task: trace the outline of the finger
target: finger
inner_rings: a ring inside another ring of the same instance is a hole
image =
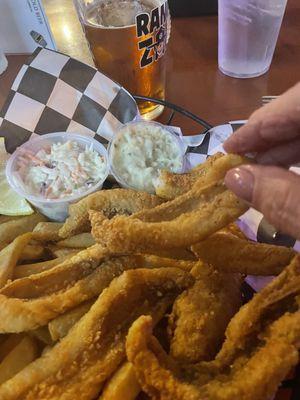
[[[259,164],[268,165],[274,165],[286,167],[290,166],[299,162],[300,160],[300,139],[293,141],[276,146],[264,152],[257,155],[256,160]]]
[[[227,173],[225,180],[227,186],[240,197],[247,201],[255,208],[264,214],[267,220],[281,232],[289,234],[295,238],[300,239],[300,177],[294,173],[277,167],[273,167],[253,165],[247,165],[232,170]]]
[[[252,114],[247,124],[234,133],[224,144],[224,149],[228,152],[234,152],[243,154],[249,152],[260,152],[280,143],[292,140],[300,136],[300,84],[298,84],[277,99]]]

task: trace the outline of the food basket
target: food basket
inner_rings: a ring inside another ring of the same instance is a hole
[[[214,127],[204,120],[179,106],[166,101],[138,96],[132,96],[123,88],[93,68],[63,54],[46,49],[38,48],[21,69],[4,106],[0,112],[0,136],[5,137],[7,151],[11,153],[19,146],[33,136],[59,131],[74,132],[92,136],[105,145],[109,143],[115,130],[125,123],[139,118],[137,101],[144,100],[165,106],[165,125],[176,125],[176,118],[178,114],[185,118],[192,119],[199,129],[194,135],[184,136],[186,147],[186,155],[191,167],[204,161],[209,156],[222,149],[222,144],[229,135],[242,125],[246,121],[233,121]],[[250,239],[277,245],[286,245],[299,250],[299,243],[288,236],[280,234],[271,226],[267,222],[262,215],[254,210],[250,210],[238,220],[240,226]],[[283,383],[282,389],[290,392],[290,400],[300,400],[300,366],[295,370],[295,376]],[[243,292],[245,302],[249,301],[258,287],[256,281],[249,277],[244,285]],[[113,187],[116,183],[107,180],[103,186],[107,189]],[[60,101],[67,94],[68,102]],[[24,114],[24,109],[30,110]],[[178,135],[182,130],[178,128]]]

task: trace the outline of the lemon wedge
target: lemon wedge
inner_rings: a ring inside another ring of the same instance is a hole
[[[33,213],[34,211],[26,200],[15,192],[10,186],[7,181],[5,173],[5,167],[7,160],[9,157],[6,151],[4,142],[4,138],[0,138],[0,214],[11,216],[20,216],[29,215]]]

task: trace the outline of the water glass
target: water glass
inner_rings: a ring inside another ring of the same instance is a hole
[[[275,49],[286,6],[287,0],[219,0],[219,46],[218,50],[219,60],[219,68],[224,74],[238,78],[248,78],[260,76],[268,71],[271,64]]]

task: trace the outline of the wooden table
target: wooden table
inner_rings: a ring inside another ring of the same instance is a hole
[[[283,92],[300,80],[300,0],[289,0],[287,10],[280,35],[274,59],[270,71],[262,77],[246,80],[230,78],[219,72],[217,65],[217,16],[173,19],[171,37],[168,52],[167,99],[183,107],[200,116],[212,124],[218,124],[232,120],[245,119],[260,105],[262,95],[276,95]],[[72,4],[72,0],[45,0],[46,9],[50,19],[50,23],[59,47],[63,51],[84,61],[91,62],[85,41]],[[0,77],[0,106],[2,105],[15,75],[27,56],[8,56],[9,67],[7,72]],[[199,127],[186,120],[174,120],[183,127],[186,133],[199,132]]]
[[[261,103],[261,95],[276,95],[283,92],[300,80],[300,0],[288,0],[288,5],[273,63],[269,72],[263,76],[255,79],[243,80],[227,77],[220,73],[217,66],[217,16],[193,18],[174,19],[172,25],[172,33],[168,53],[167,94],[167,99],[187,109],[200,116],[212,124],[220,124],[231,120],[246,119]],[[91,61],[71,0],[45,0],[45,5],[50,19],[50,23],[60,50],[85,61]],[[27,56],[8,56],[9,64],[8,70],[0,77],[0,107],[2,106],[13,80]],[[175,122],[183,127],[186,133],[199,132],[199,127],[186,120],[177,119]],[[276,400],[289,400],[289,391],[281,390]],[[298,392],[292,400],[300,400]]]

